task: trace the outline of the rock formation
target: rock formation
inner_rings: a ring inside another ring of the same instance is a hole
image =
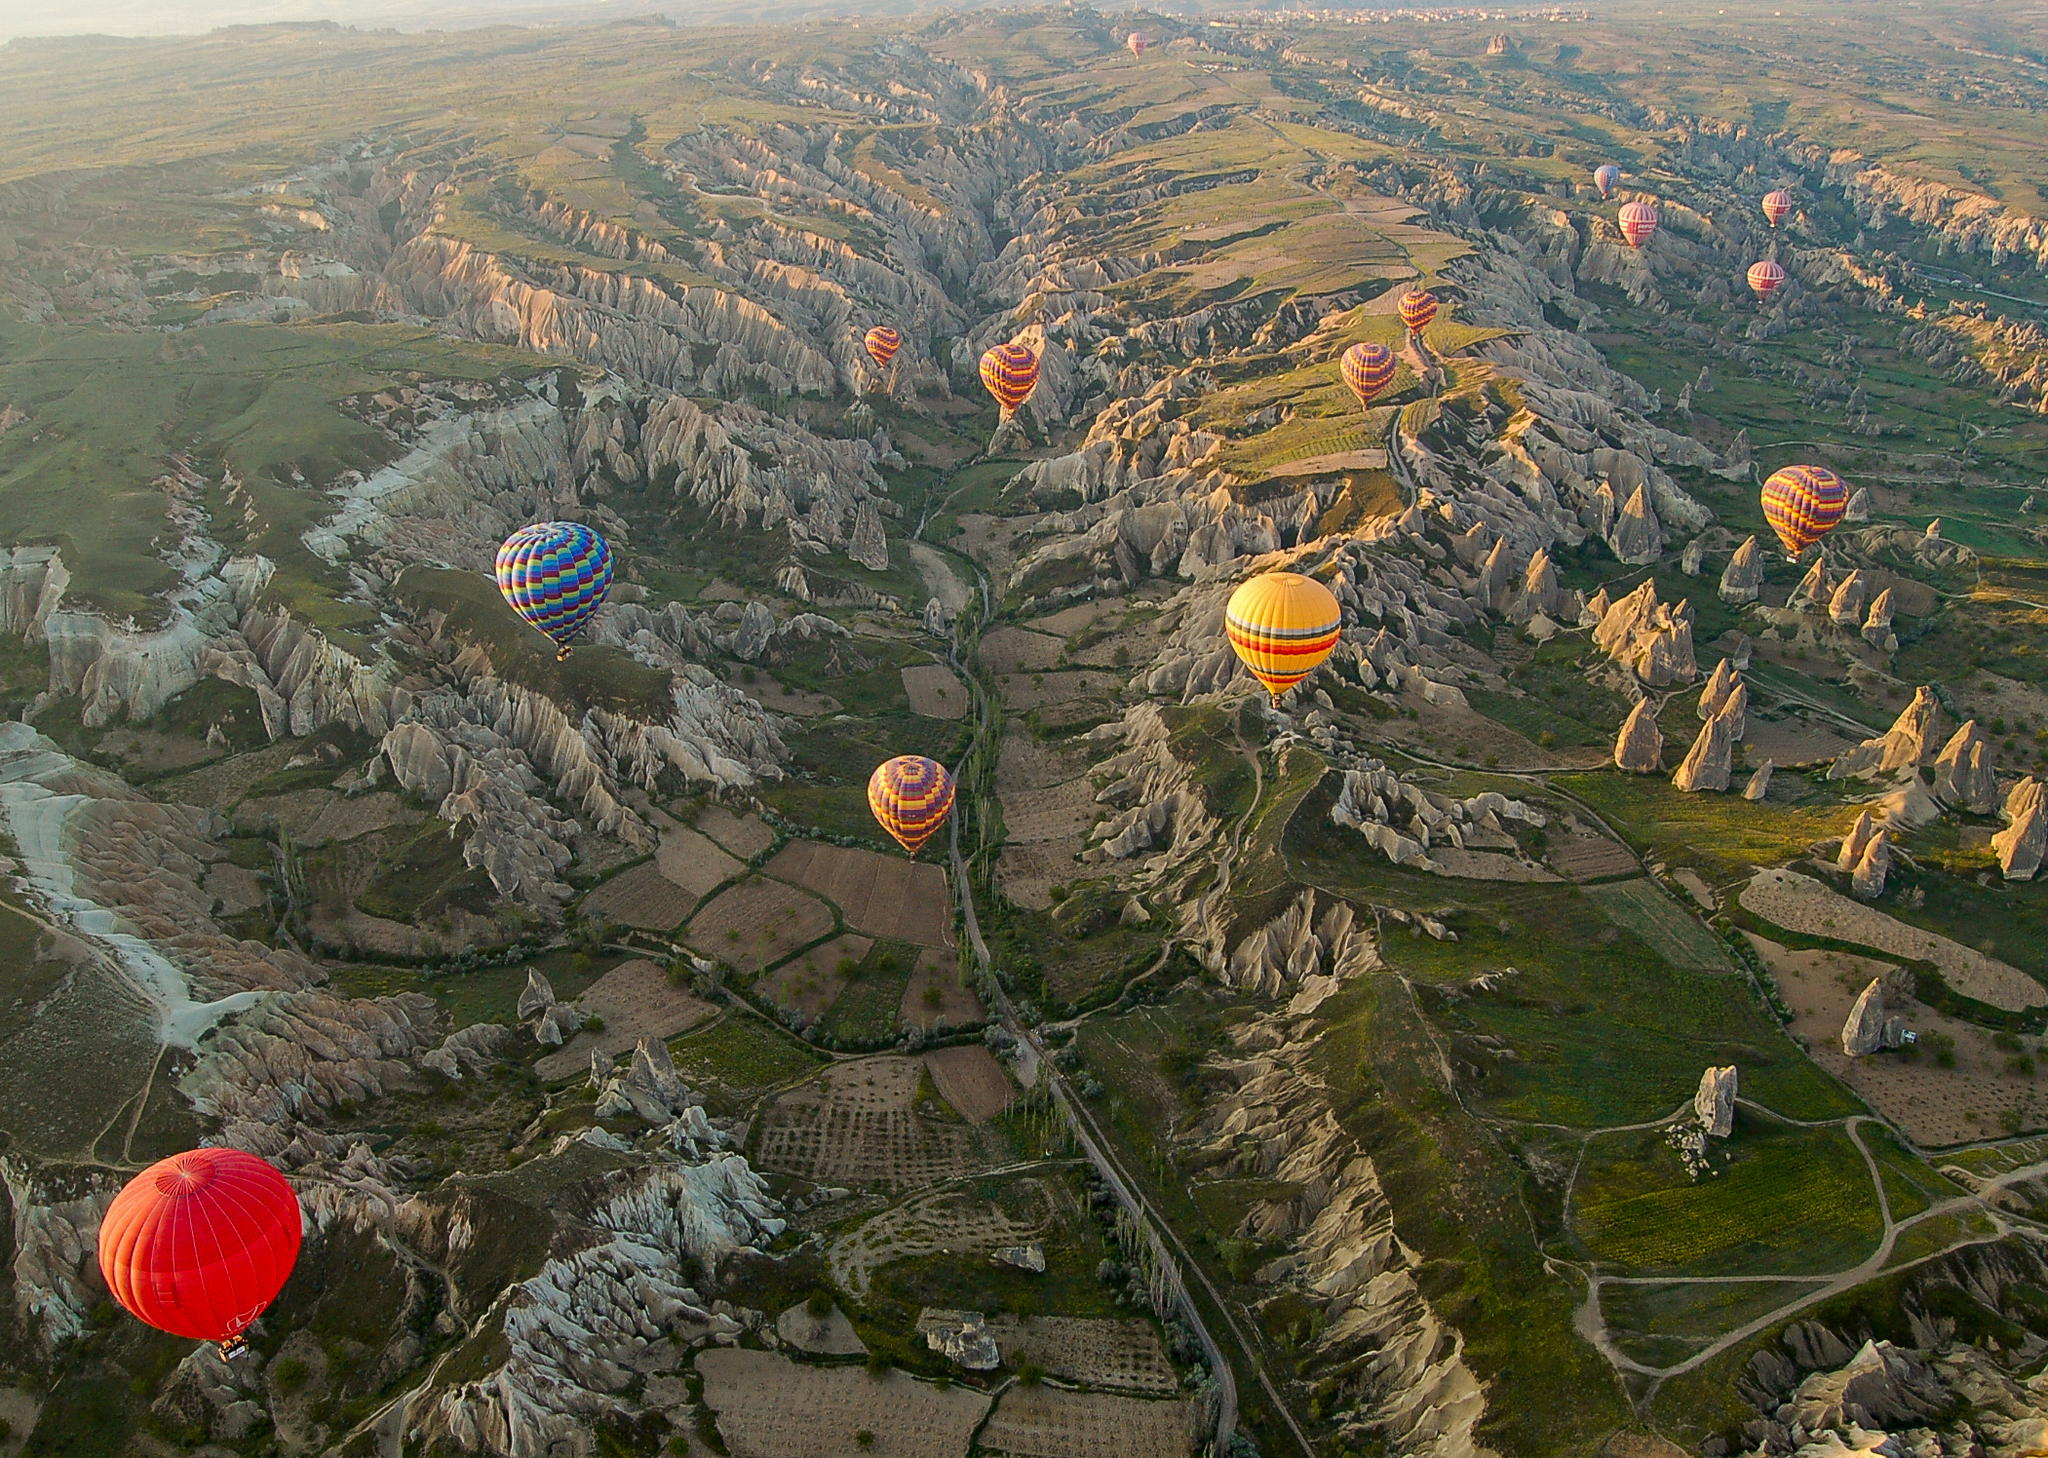
[[[1904,1028],[1900,1020],[1888,1014],[1885,977],[1871,980],[1856,1000],[1842,1030],[1841,1043],[1844,1053],[1851,1058],[1864,1056],[1900,1045]]]
[[[1738,1076],[1736,1066],[1708,1067],[1703,1073],[1694,1100],[1694,1112],[1704,1132],[1710,1137],[1725,1138],[1731,1134],[1738,1090]]]
[[[1743,791],[1743,796],[1747,801],[1760,802],[1767,798],[1770,783],[1774,768],[1774,762],[1767,757],[1751,775]]]
[[[576,1006],[557,1001],[550,982],[538,969],[529,968],[527,981],[517,1002],[516,1017],[532,1031],[537,1041],[545,1046],[558,1046],[581,1028],[585,1016]]]
[[[1941,710],[1930,689],[1922,685],[1885,735],[1866,741],[1836,757],[1827,778],[1868,777],[1914,769],[1932,753],[1939,738]]]
[[[1828,601],[1827,613],[1831,623],[1845,627],[1856,627],[1862,620],[1869,605],[1867,583],[1859,569],[1853,569],[1835,585]]]
[[[1750,535],[1734,551],[1719,581],[1718,594],[1723,601],[1732,604],[1747,604],[1757,601],[1763,578],[1762,556],[1755,537]]]
[[[1659,773],[1662,769],[1663,742],[1657,719],[1655,702],[1646,698],[1640,700],[1624,721],[1617,736],[1612,759],[1618,768],[1633,773]]]
[[[1890,830],[1880,829],[1866,844],[1852,871],[1851,884],[1853,894],[1862,900],[1875,900],[1883,893],[1891,865]]]
[[[2006,880],[2032,880],[2048,856],[2048,783],[2034,777],[2028,777],[2015,784],[2007,796],[2002,813],[2008,825],[1992,837],[1992,846],[1998,858],[2002,874]]]
[[[919,1324],[928,1347],[961,1368],[971,1371],[991,1371],[1001,1364],[1001,1354],[994,1336],[989,1330],[984,1313],[967,1311],[927,1311],[921,1316]]]
[[[1860,810],[1849,832],[1840,843],[1836,860],[1837,869],[1846,872],[1853,871],[1873,838],[1878,833],[1873,813],[1868,807]]]
[[[1723,657],[1709,676],[1702,688],[1696,708],[1697,717],[1704,722],[1718,714],[1737,681],[1737,675],[1729,660]]]
[[[1673,776],[1673,786],[1685,792],[1726,790],[1730,784],[1733,741],[1731,731],[1732,717],[1726,707],[1703,725],[1693,744]]]
[[[1982,815],[1991,813],[1999,807],[1999,783],[1991,764],[1991,745],[1973,718],[1961,725],[1942,748],[1935,760],[1934,796],[1947,807]]]
[[[1656,688],[1696,677],[1692,636],[1692,611],[1686,602],[1673,607],[1659,602],[1654,579],[1646,579],[1635,590],[1608,606],[1600,616],[1593,633],[1594,643],[1616,661],[1630,667],[1645,684]]]
[[[1878,593],[1871,603],[1859,633],[1866,642],[1884,652],[1896,651],[1898,642],[1893,626],[1895,607],[1893,591],[1889,586]]]
[[[1376,850],[1394,863],[1428,870],[1439,869],[1428,853],[1437,846],[1512,851],[1516,846],[1504,823],[1511,821],[1539,828],[1547,817],[1524,803],[1490,791],[1465,799],[1443,795],[1408,781],[1375,759],[1360,768],[1344,770],[1341,788],[1329,814],[1333,823],[1359,831]]]

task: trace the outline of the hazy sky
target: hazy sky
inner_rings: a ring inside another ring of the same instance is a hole
[[[0,41],[17,36],[92,33],[143,35],[199,33],[224,25],[286,21],[333,20],[368,26],[450,26],[508,19],[556,20],[581,16],[598,19],[660,11],[682,18],[692,7],[690,0],[0,0]]]

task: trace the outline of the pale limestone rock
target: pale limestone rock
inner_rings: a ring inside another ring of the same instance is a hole
[[[1505,609],[1512,572],[1512,564],[1508,556],[1505,538],[1496,541],[1479,569],[1475,596],[1491,610],[1498,611]]]
[[[1892,589],[1886,586],[1873,600],[1861,628],[1861,635],[1865,641],[1884,652],[1894,652],[1898,645],[1893,626],[1895,607]]]
[[[1722,600],[1731,604],[1754,603],[1757,599],[1763,579],[1762,557],[1755,536],[1749,536],[1734,552],[1720,579],[1718,594]]]
[[[517,1019],[523,1022],[557,1003],[550,980],[536,968],[529,967],[527,981],[517,1001],[516,1010]]]
[[[1929,757],[1939,739],[1941,710],[1929,687],[1922,685],[1883,737],[1865,741],[1837,757],[1830,769],[1828,778],[1865,777],[1913,769]]]
[[[1878,832],[1871,809],[1865,808],[1860,811],[1849,832],[1840,845],[1836,862],[1837,868],[1845,872],[1851,872],[1861,860],[1868,845]]]
[[[1705,541],[1703,537],[1695,537],[1687,545],[1680,557],[1680,569],[1685,575],[1696,576],[1700,574],[1704,563]]]
[[[1654,702],[1646,698],[1639,702],[1624,722],[1617,736],[1613,757],[1617,768],[1634,773],[1657,773],[1661,771],[1663,745]]]
[[[699,1102],[679,1077],[665,1042],[655,1038],[639,1039],[627,1069],[614,1077],[598,1093],[595,1110],[597,1118],[635,1117],[648,1124],[664,1124],[695,1108]]]
[[[1673,776],[1673,784],[1677,789],[1687,792],[1726,790],[1730,784],[1732,747],[1726,714],[1718,714],[1703,726],[1687,754]]]
[[[1924,540],[1931,542],[1942,541],[1942,519],[1936,518],[1930,522],[1924,533]]]
[[[1875,900],[1882,894],[1891,865],[1890,830],[1880,829],[1868,842],[1851,874],[1851,887],[1854,895],[1863,900]]]
[[[1042,1273],[1046,1268],[1046,1258],[1043,1246],[1036,1243],[1026,1245],[1000,1247],[991,1252],[991,1261],[1036,1273]]]
[[[1999,787],[1997,777],[1991,765],[1991,744],[1973,719],[1961,725],[1936,757],[1933,794],[1945,806],[1977,814],[1990,814],[1999,807]]]
[[[1710,1137],[1725,1138],[1731,1134],[1738,1088],[1738,1074],[1735,1066],[1708,1067],[1703,1073],[1694,1101],[1694,1111],[1705,1133]]]
[[[1696,708],[1697,717],[1703,722],[1715,716],[1719,711],[1737,682],[1737,676],[1729,659],[1724,657],[1719,662],[1703,686]]]
[[[1853,490],[1844,508],[1843,521],[1853,523],[1869,522],[1871,514],[1871,503],[1867,489],[1859,487]]]
[[[927,1311],[920,1316],[919,1325],[928,1347],[962,1368],[971,1371],[991,1371],[1000,1365],[1001,1357],[997,1342],[987,1328],[985,1316],[979,1312],[955,1311]]]
[[[1746,732],[1746,716],[1749,699],[1749,691],[1746,683],[1738,679],[1723,704],[1720,715],[1725,722],[1731,742],[1740,741]]]
[[[2018,782],[2009,793],[2002,813],[2009,824],[1992,837],[1992,845],[1999,859],[2002,874],[2006,880],[2032,880],[2048,855],[2048,783],[2029,776]]]
[[[1884,991],[1879,978],[1873,978],[1856,1000],[1842,1030],[1841,1043],[1844,1053],[1850,1057],[1861,1057],[1881,1050],[1889,1045],[1886,1039],[1887,1025]]]
[[[1787,605],[1790,609],[1796,610],[1827,603],[1832,593],[1832,585],[1824,559],[1816,557],[1808,571],[1790,595]]]
[[[1609,605],[1594,628],[1593,641],[1616,661],[1632,669],[1645,683],[1656,687],[1687,680],[1697,675],[1692,638],[1692,611],[1688,602],[1672,607],[1659,603],[1654,580],[1647,578],[1634,591]]]
[[[1835,587],[1828,601],[1828,615],[1831,622],[1843,627],[1854,627],[1861,621],[1867,609],[1868,586],[1859,569],[1852,569]]]
[[[1747,801],[1760,802],[1767,797],[1769,786],[1774,768],[1774,762],[1767,758],[1752,774],[1743,792],[1743,796]]]
[[[1656,561],[1663,551],[1662,529],[1649,499],[1646,485],[1638,485],[1621,508],[1608,535],[1609,544],[1618,560],[1631,565],[1643,565]]]

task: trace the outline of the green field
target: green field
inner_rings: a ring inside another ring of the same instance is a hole
[[[757,1017],[735,1010],[711,1026],[670,1041],[670,1049],[677,1067],[686,1079],[710,1079],[735,1092],[763,1090],[796,1079],[820,1065],[821,1055]]]

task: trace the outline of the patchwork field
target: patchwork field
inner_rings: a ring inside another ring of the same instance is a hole
[[[752,1137],[754,1162],[762,1168],[792,1174],[823,1184],[865,1186],[900,1192],[969,1172],[973,1166],[975,1139],[966,1128],[929,1119],[915,1111],[921,1061],[885,1056],[835,1064],[809,1082],[781,1096],[761,1114]]]
[[[811,1017],[822,1016],[843,992],[848,982],[846,963],[858,965],[874,945],[870,939],[849,932],[820,944],[793,957],[762,977],[757,990],[780,1007],[796,1009]]]
[[[901,998],[898,1014],[900,1022],[930,1030],[970,1026],[986,1021],[988,1014],[977,993],[962,984],[958,957],[949,948],[928,948],[919,954]]]
[[[834,1237],[826,1253],[834,1284],[864,1300],[872,1288],[876,1272],[892,1262],[946,1253],[982,1255],[1002,1247],[1027,1243],[1044,1237],[1052,1221],[1053,1203],[1045,1189],[1033,1182],[1043,1214],[1021,1219],[998,1205],[965,1189],[945,1188],[921,1192]]]
[[[584,911],[636,929],[667,933],[677,927],[695,906],[701,893],[694,893],[677,884],[662,871],[657,862],[649,861],[628,868],[589,893],[582,904]]]
[[[775,843],[776,833],[755,814],[738,815],[722,806],[715,805],[707,808],[696,817],[695,827],[737,858],[749,861],[769,849]]]
[[[971,1438],[989,1408],[988,1396],[960,1386],[940,1388],[893,1370],[874,1376],[857,1367],[802,1365],[776,1353],[732,1348],[707,1350],[696,1358],[706,1404],[716,1415],[719,1432],[733,1458],[844,1458],[855,1451],[891,1458],[965,1458]]]
[[[1015,1370],[1027,1364],[1039,1366],[1052,1377],[1089,1386],[1149,1394],[1171,1394],[1179,1389],[1179,1380],[1153,1322],[1135,1318],[1126,1320],[1051,1316],[1000,1316],[988,1323],[1008,1366]]]
[[[935,664],[907,667],[901,670],[903,689],[910,706],[915,713],[932,718],[950,720],[963,718],[969,710],[970,702],[966,688],[949,668]]]
[[[691,919],[685,936],[692,947],[744,971],[760,971],[833,931],[835,918],[830,908],[816,898],[782,882],[754,876],[720,893]]]
[[[1072,1392],[1043,1386],[1014,1386],[1005,1391],[976,1440],[985,1454],[1014,1454],[1021,1458],[1185,1458],[1194,1451],[1199,1419],[1192,1403],[1149,1400],[1105,1394]]]
[[[756,1016],[732,1011],[716,1024],[679,1039],[670,1046],[678,1070],[688,1081],[711,1081],[735,1093],[748,1093],[779,1085],[814,1070],[822,1060],[820,1054]]]
[[[670,982],[664,969],[646,958],[623,962],[595,981],[574,1000],[580,1009],[603,1020],[601,1031],[582,1031],[536,1063],[536,1071],[545,1079],[559,1079],[587,1072],[592,1051],[616,1055],[630,1050],[641,1038],[672,1039],[715,1017],[717,1009]]]
[[[799,840],[788,843],[765,867],[767,873],[825,895],[838,905],[849,925],[875,938],[907,941],[926,946],[941,946],[949,941],[951,909],[945,871],[936,865],[892,855]]]
[[[699,831],[663,817],[658,817],[659,839],[655,862],[663,876],[695,897],[701,897],[743,870],[741,862]]]
[[[1012,1096],[1011,1082],[1001,1063],[987,1047],[977,1043],[939,1049],[925,1054],[925,1063],[941,1096],[954,1108],[973,1123],[983,1123],[999,1114],[1008,1106]]]

